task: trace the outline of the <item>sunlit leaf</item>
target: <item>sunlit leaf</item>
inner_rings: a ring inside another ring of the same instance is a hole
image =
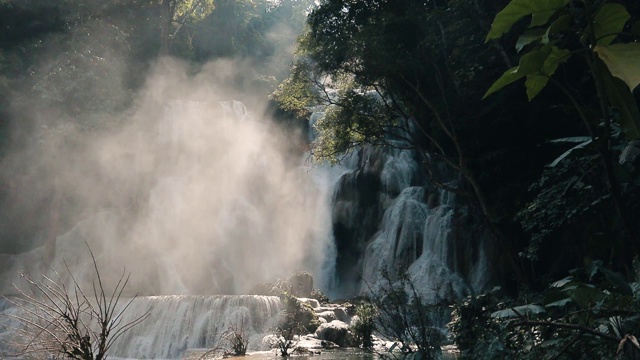
[[[533,15],[531,26],[537,26],[544,25],[558,10],[568,4],[570,0],[512,0],[504,9],[497,14],[492,24],[490,32],[487,36],[486,41],[499,38],[505,33],[518,21],[526,16]]]
[[[624,132],[626,138],[630,140],[640,139],[640,111],[633,95],[625,83],[620,79],[612,76],[602,63],[596,63],[596,76],[598,76],[603,84],[610,102],[612,106],[618,110],[619,114],[620,125]]]
[[[623,29],[625,24],[631,16],[623,5],[615,3],[608,3],[603,5],[596,15],[595,18],[595,34],[598,44],[605,45],[609,45]]]
[[[594,50],[607,66],[612,75],[619,78],[625,82],[632,92],[640,83],[640,58],[640,43],[627,43],[625,44],[616,44],[607,46],[601,45],[596,45]]]

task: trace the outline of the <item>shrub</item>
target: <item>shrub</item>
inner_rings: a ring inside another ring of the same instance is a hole
[[[398,348],[404,354],[416,353],[422,360],[438,359],[441,354],[441,345],[445,338],[443,332],[437,325],[435,320],[445,309],[441,304],[428,304],[416,289],[410,277],[406,272],[399,274],[396,280],[392,279],[391,275],[385,266],[381,270],[384,282],[377,291],[373,291],[371,299],[378,312],[375,322],[376,329],[381,336],[396,342],[390,351]]]
[[[244,330],[244,319],[241,319],[239,323],[234,324],[230,326],[228,330],[223,333],[223,337],[228,344],[230,349],[228,353],[234,356],[244,356],[246,353],[248,345],[248,338]]]
[[[377,308],[371,302],[366,302],[356,306],[355,314],[356,318],[351,327],[354,335],[356,344],[365,348],[369,348],[373,347],[373,333],[375,330],[375,320],[378,315]]]

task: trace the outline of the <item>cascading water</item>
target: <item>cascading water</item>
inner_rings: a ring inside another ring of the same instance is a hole
[[[359,160],[356,167],[340,176],[333,205],[333,228],[338,251],[336,268],[338,282],[336,291],[347,297],[376,290],[384,282],[382,269],[386,268],[393,278],[398,272],[407,271],[419,292],[430,302],[459,299],[467,294],[485,289],[491,280],[486,249],[490,236],[481,226],[460,223],[467,208],[458,203],[454,195],[430,183],[417,160],[417,156],[413,151],[394,148],[381,148],[364,147],[357,150]],[[442,169],[435,169],[441,173],[431,175],[446,179],[453,178]]]
[[[239,101],[222,102],[222,113],[212,110],[212,103],[173,99],[154,119],[153,130],[102,144],[91,163],[99,177],[124,167],[124,173],[114,186],[124,193],[114,203],[127,206],[104,207],[87,214],[72,229],[45,246],[24,254],[0,257],[0,289],[3,294],[15,294],[10,285],[18,282],[17,271],[33,274],[46,273],[48,265],[60,270],[66,261],[83,285],[91,285],[91,261],[87,261],[85,241],[91,246],[108,282],[118,278],[124,266],[132,273],[130,294],[156,295],[139,297],[124,315],[131,319],[151,308],[150,317],[114,345],[113,356],[144,358],[178,358],[188,349],[213,347],[221,332],[240,323],[250,335],[250,349],[261,349],[261,335],[274,324],[280,306],[278,298],[255,296],[197,296],[193,294],[249,293],[254,285],[304,269],[311,271],[323,290],[333,297],[347,297],[374,289],[380,282],[382,265],[394,271],[408,271],[418,289],[431,301],[457,298],[486,287],[489,282],[486,230],[459,224],[465,210],[451,194],[429,183],[415,152],[400,149],[363,147],[348,155],[340,167],[316,166],[309,172],[287,163],[276,143],[283,140],[272,133],[268,124],[256,121]],[[0,323],[0,335],[7,336],[7,329]],[[311,119],[312,123],[323,115],[316,111]],[[434,176],[451,179],[445,173]]]
[[[197,296],[203,294],[251,293],[253,287],[264,282],[286,277],[299,270],[309,270],[321,284],[330,280],[322,275],[330,272],[332,267],[322,254],[331,249],[327,203],[330,180],[321,171],[313,170],[310,177],[301,160],[290,160],[279,144],[286,143],[269,123],[256,121],[240,102],[215,103],[181,100],[173,100],[155,117],[152,130],[117,140],[107,139],[98,143],[96,159],[89,161],[88,176],[117,170],[122,165],[120,155],[126,156],[127,164],[122,170],[124,180],[111,186],[121,186],[122,194],[114,193],[123,207],[99,207],[88,213],[71,229],[44,246],[24,254],[6,256],[8,261],[1,264],[0,295],[16,295],[11,283],[29,289],[19,278],[18,272],[24,272],[37,279],[42,274],[53,275],[49,267],[59,271],[64,283],[71,285],[72,281],[65,266],[83,288],[90,289],[95,276],[85,241],[94,253],[108,293],[124,269],[132,275],[125,296],[162,294],[167,296],[140,296],[124,314],[122,324],[151,308],[150,317],[118,340],[109,355],[130,358],[179,358],[186,349],[213,347],[221,334],[232,326],[241,326],[250,338],[249,350],[263,350],[262,337],[277,321],[280,305],[279,298],[253,295]],[[16,326],[1,318],[0,336],[11,336]],[[9,306],[4,312],[17,310]]]
[[[116,357],[162,359],[179,359],[187,349],[212,349],[216,347],[227,346],[222,334],[232,329],[242,332],[249,340],[248,347],[253,350],[265,350],[262,340],[264,336],[273,327],[277,325],[278,315],[281,309],[280,298],[272,296],[238,295],[234,296],[161,296],[141,297],[134,300],[131,307],[124,313],[123,324],[133,320],[149,311],[149,317],[116,342],[109,353]]]

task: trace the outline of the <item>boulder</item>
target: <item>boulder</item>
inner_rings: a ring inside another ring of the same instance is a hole
[[[341,321],[337,320],[330,321],[332,322],[322,324],[319,326],[315,333],[318,339],[323,340],[329,341],[335,343],[341,347],[348,346],[351,342],[351,334],[349,330],[349,325]]]
[[[299,297],[310,297],[313,289],[313,279],[312,275],[307,272],[300,272],[293,275],[288,279],[288,283],[290,286],[291,292],[294,296]]]
[[[318,317],[323,318],[328,322],[330,322],[334,320],[339,320],[334,312],[335,311],[327,310],[329,311],[325,311],[317,313],[316,314]]]
[[[350,323],[351,319],[351,318],[347,313],[344,308],[340,307],[335,309],[334,308],[333,312],[338,320],[342,321],[346,323]]]

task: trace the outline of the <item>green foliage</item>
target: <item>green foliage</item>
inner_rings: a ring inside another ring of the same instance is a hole
[[[631,91],[640,83],[640,69],[636,61],[640,53],[640,43],[619,43],[611,45],[623,31],[630,16],[624,5],[607,1],[603,2],[588,0],[578,6],[569,6],[569,0],[512,0],[495,18],[490,32],[487,37],[487,41],[500,38],[517,22],[526,16],[532,15],[531,27],[523,34],[516,45],[518,51],[528,48],[527,52],[521,57],[519,66],[509,70],[493,84],[485,94],[485,97],[522,78],[527,76],[526,87],[529,100],[534,99],[547,84],[561,63],[566,62],[576,53],[591,53],[584,57],[590,68],[601,98],[621,98],[626,100],[614,100],[610,103],[622,112],[622,116],[619,124],[624,130],[629,139],[635,139],[639,137],[640,118],[638,114],[627,109],[637,108],[637,104],[630,97],[628,93],[602,85],[606,83],[614,83],[612,76],[620,79],[626,83]],[[606,118],[610,116],[608,109],[601,106],[601,110]],[[602,60],[607,67],[598,66],[597,59]],[[555,15],[556,20],[548,24]],[[607,138],[611,135],[605,134]]]
[[[607,66],[612,75],[624,81],[632,92],[640,83],[640,66],[637,61],[640,56],[640,43],[625,43],[627,44],[601,45],[596,45],[594,50]]]
[[[514,354],[508,343],[507,329],[501,321],[491,316],[492,312],[505,309],[509,306],[508,300],[501,296],[499,287],[490,292],[474,296],[470,296],[456,303],[453,307],[451,315],[451,320],[448,324],[451,338],[461,352],[463,359],[501,359],[508,358]]]
[[[598,224],[599,215],[610,207],[609,195],[605,191],[597,161],[593,156],[589,155],[590,151],[584,147],[572,147],[573,152],[545,169],[540,179],[531,186],[530,191],[537,196],[524,208],[519,212],[518,216],[524,228],[531,236],[531,240],[527,249],[523,254],[527,259],[538,260],[540,243],[553,237],[561,238],[562,234],[557,232],[573,226],[578,227],[584,227],[584,223]],[[604,230],[591,227],[588,232],[594,237]],[[556,249],[562,245],[556,242]]]
[[[531,16],[531,27],[545,25],[553,15],[561,8],[568,4],[570,0],[513,0],[499,13],[497,14],[490,31],[487,37],[487,41],[502,37],[504,33],[508,32],[515,23],[527,16]]]
[[[198,21],[203,20],[207,16],[213,12],[215,7],[215,0],[182,0],[180,1],[176,1],[175,5],[174,20],[179,24],[183,21],[189,20],[190,21]]]
[[[351,326],[351,330],[355,338],[355,342],[358,346],[362,346],[364,348],[369,348],[373,347],[373,333],[375,330],[375,321],[378,315],[377,309],[375,305],[369,302],[365,302],[356,306],[355,315],[357,319]]]
[[[569,51],[565,49],[561,49],[555,46],[545,46],[539,50],[529,52],[521,58],[518,66],[508,70],[493,84],[485,94],[484,98],[501,89],[507,85],[524,77],[527,78],[526,85],[528,98],[531,100],[536,97],[539,93],[547,84],[550,78],[555,72],[560,64],[568,60]]]
[[[610,44],[623,29],[630,16],[627,10],[623,5],[616,3],[604,3],[594,18],[594,35],[599,46],[606,46]]]
[[[312,154],[315,160],[320,162],[325,161],[335,162],[339,159],[339,155],[347,152],[356,146],[366,144],[380,145],[385,144],[385,135],[389,133],[388,128],[394,123],[383,103],[373,92],[363,93],[360,89],[348,88],[337,92],[342,103],[328,107],[323,117],[317,121],[314,127],[319,135],[312,145]]]
[[[293,113],[302,118],[308,117],[310,113],[309,108],[315,105],[318,95],[314,92],[314,88],[309,80],[310,76],[310,70],[309,65],[303,62],[299,62],[291,68],[289,77],[284,80],[277,88],[275,92],[270,97],[277,102],[282,109]]]
[[[418,134],[411,134],[414,121],[428,134],[431,141],[441,141],[442,128],[449,125],[435,121],[434,114],[441,117],[449,110],[458,109],[448,102],[464,101],[457,98],[463,92],[473,92],[488,56],[477,33],[478,22],[469,21],[469,15],[475,11],[473,1],[461,0],[449,2],[447,6],[441,6],[434,2],[406,1],[399,2],[377,1],[352,1],[346,4],[341,0],[324,1],[309,15],[307,32],[301,37],[298,52],[302,58],[291,79],[296,80],[298,68],[304,66],[306,79],[294,82],[288,80],[286,84],[296,96],[282,98],[284,107],[290,107],[295,100],[305,99],[297,108],[313,105],[331,105],[325,120],[316,126],[319,135],[313,147],[318,160],[335,159],[336,155],[364,143],[385,146],[390,138],[407,140],[410,147],[438,148],[443,149],[449,144],[419,144]],[[456,154],[443,154],[454,158]]]
[[[463,352],[463,358],[476,359],[513,358],[526,359],[552,358],[559,359],[595,359],[610,358],[635,359],[640,353],[640,346],[636,345],[635,335],[640,331],[640,314],[638,310],[640,291],[637,280],[630,283],[620,274],[607,269],[601,261],[594,261],[584,268],[573,270],[570,276],[552,283],[544,293],[512,301],[497,297],[495,292],[465,299],[455,306],[449,326],[455,341]],[[637,269],[640,264],[636,259],[633,266]],[[583,349],[589,349],[587,354]]]

